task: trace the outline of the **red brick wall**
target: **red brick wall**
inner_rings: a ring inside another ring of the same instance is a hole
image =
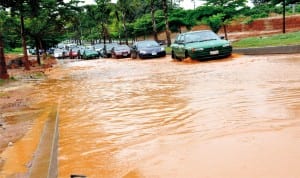
[[[234,32],[253,31],[257,31],[274,30],[278,30],[282,29],[282,16],[278,16],[278,17],[267,18],[261,19],[256,20],[249,24],[236,24],[228,25],[227,30],[228,28],[228,32]],[[289,29],[299,29],[300,31],[300,15],[296,15],[292,16],[287,16],[286,19],[286,28]],[[221,28],[221,32],[223,31]]]

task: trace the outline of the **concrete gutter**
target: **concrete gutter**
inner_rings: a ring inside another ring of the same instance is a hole
[[[248,55],[256,55],[273,54],[285,54],[300,53],[300,45],[291,45],[289,46],[271,46],[267,47],[249,48],[233,48],[233,53],[243,54]]]
[[[30,171],[30,178],[35,178],[39,177],[48,178],[54,178],[58,177],[58,145],[59,133],[58,129],[59,115],[58,111],[59,107],[55,109],[53,108],[52,112],[49,114],[48,119],[45,124],[38,148],[34,156],[34,157]]]

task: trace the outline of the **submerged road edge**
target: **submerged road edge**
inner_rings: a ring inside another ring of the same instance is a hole
[[[259,55],[276,54],[287,54],[300,53],[300,45],[289,45],[287,46],[270,46],[266,47],[248,48],[233,48],[233,53],[235,53],[247,55]]]

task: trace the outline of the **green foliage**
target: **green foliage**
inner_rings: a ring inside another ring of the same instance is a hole
[[[219,14],[213,15],[204,20],[207,25],[210,26],[211,30],[215,32],[216,33],[218,33],[219,29],[222,27],[223,23],[222,19],[223,19],[225,15],[220,13]]]
[[[11,48],[7,49],[9,48],[5,49],[5,53],[19,54],[23,53],[23,49],[19,47],[20,48]]]
[[[274,46],[291,45],[300,44],[300,31],[298,32],[293,32],[284,34],[272,35],[273,36],[255,37],[247,38],[234,42],[233,43],[233,47],[238,48],[257,47],[270,46]]]
[[[251,9],[246,10],[244,13],[245,16],[247,17],[251,17],[253,19],[268,17],[271,12],[274,12],[274,6],[267,4],[261,4],[263,5],[256,6]]]
[[[5,82],[5,80],[4,79],[0,79],[0,86],[2,86]],[[5,93],[2,93],[1,91],[0,96],[1,97],[5,96]]]

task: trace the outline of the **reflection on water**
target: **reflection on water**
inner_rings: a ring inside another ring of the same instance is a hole
[[[242,57],[237,58],[204,62],[172,62],[168,59],[140,60],[115,60],[111,59],[86,61],[65,64],[58,75],[41,84],[38,89],[40,92],[38,96],[44,102],[54,102],[61,98],[60,119],[59,166],[59,177],[68,177],[72,174],[81,174],[91,177],[222,177],[292,177],[300,176],[297,166],[300,162],[300,153],[297,149],[300,145],[299,117],[300,113],[300,62],[298,58],[282,59],[277,59],[265,57]],[[289,163],[290,167],[285,167],[285,163]]]

